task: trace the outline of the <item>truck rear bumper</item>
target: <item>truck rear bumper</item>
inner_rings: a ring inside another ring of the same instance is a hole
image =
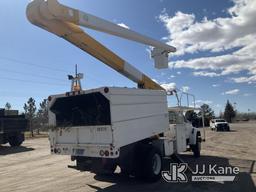
[[[84,144],[54,144],[56,145],[51,145],[51,154],[62,155],[79,156],[88,157],[107,158],[117,158],[119,157],[120,149],[116,149],[116,148],[110,145],[104,145]]]

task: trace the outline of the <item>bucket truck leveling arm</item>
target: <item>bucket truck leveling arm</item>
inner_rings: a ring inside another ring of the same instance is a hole
[[[156,68],[166,68],[168,65],[168,54],[177,50],[173,47],[137,33],[95,16],[59,4],[57,0],[34,0],[27,6],[27,16],[30,22],[42,28],[63,38],[101,61],[118,72],[137,83],[139,88],[164,90],[161,86],[145,75],[107,48],[83,31],[79,26],[85,27],[117,36],[155,47],[152,49],[152,58],[154,58]]]

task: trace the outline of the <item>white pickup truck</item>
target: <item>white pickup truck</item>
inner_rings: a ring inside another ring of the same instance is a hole
[[[230,131],[230,127],[228,123],[229,122],[227,122],[223,119],[212,119],[210,122],[210,127],[212,130],[219,131]]]
[[[51,96],[49,98],[49,122],[52,128],[49,134],[50,140],[51,153],[59,155],[70,155],[72,160],[76,160],[77,165],[77,169],[99,173],[113,173],[118,165],[124,174],[137,176],[145,178],[150,181],[156,181],[161,177],[162,161],[162,157],[169,157],[174,154],[186,151],[190,148],[196,157],[200,157],[200,151],[201,135],[199,129],[195,128],[190,124],[185,122],[182,108],[168,108],[166,91],[128,88],[104,87],[102,88],[94,89]]]

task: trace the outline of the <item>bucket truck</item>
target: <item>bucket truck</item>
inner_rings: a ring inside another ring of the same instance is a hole
[[[73,91],[62,94],[49,96],[49,124],[51,128],[49,133],[51,153],[59,155],[70,155],[72,160],[76,160],[77,169],[101,174],[113,173],[118,165],[121,169],[121,173],[141,177],[151,181],[156,181],[161,177],[162,163],[163,158],[186,150],[190,147],[196,156],[200,156],[200,147],[201,137],[198,129],[187,125],[183,120],[183,113],[175,108],[176,120],[169,123],[169,117],[173,118],[172,109],[168,109],[167,92],[157,83],[144,74],[82,30],[79,26],[95,30],[148,45],[153,46],[152,57],[155,62],[155,67],[160,69],[168,66],[168,55],[177,50],[173,47],[168,45],[87,13],[62,5],[56,0],[34,0],[27,6],[27,17],[31,23],[48,31],[66,40],[104,63],[121,74],[138,84],[138,88],[128,88],[104,87],[87,90]]]

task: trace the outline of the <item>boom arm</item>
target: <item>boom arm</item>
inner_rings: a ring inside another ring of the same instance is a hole
[[[40,27],[65,39],[109,66],[138,84],[138,87],[149,89],[163,89],[160,85],[156,83],[110,50],[94,39],[82,30],[78,25],[100,31],[131,40],[153,46],[152,56],[155,60],[156,65],[158,68],[162,68],[168,65],[168,53],[176,51],[176,49],[163,43],[144,36],[107,21],[83,12],[59,4],[57,0],[34,0],[27,6],[27,16],[30,22]]]

